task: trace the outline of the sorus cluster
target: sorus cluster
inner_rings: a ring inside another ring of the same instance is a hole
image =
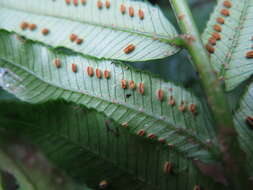
[[[121,4],[118,9],[122,15],[126,15],[127,10],[128,8],[128,14],[131,18],[135,16],[135,10],[133,6],[131,6],[127,7],[126,5],[122,4]],[[75,7],[88,5],[86,4],[89,3],[88,0],[64,0],[67,6],[69,6],[73,5]],[[25,30],[29,29],[30,31],[34,31],[37,29],[37,25],[33,23],[29,23],[29,22],[24,21],[20,24],[20,28],[23,30]],[[99,11],[100,10],[104,7],[109,10],[111,7],[112,6],[113,6],[109,0],[104,1],[98,0],[96,4],[96,5]],[[78,34],[70,34],[69,37],[70,41],[77,44],[78,45],[82,45],[84,41],[84,39],[83,38],[78,36]],[[129,44],[122,50],[125,54],[129,54],[133,52],[136,48],[137,47],[133,44]],[[145,14],[143,10],[139,8],[138,11],[138,16],[140,20],[144,20]],[[51,31],[47,28],[42,28],[41,31],[42,35],[47,36],[50,32]]]
[[[230,12],[229,10],[232,6],[232,5],[231,1],[227,0],[225,0],[223,3],[223,7],[220,11],[220,17],[219,15],[216,19],[216,24],[213,25],[213,28],[214,32],[213,32],[211,37],[208,39],[208,43],[206,44],[206,48],[209,53],[211,54],[215,53],[215,49],[214,46],[216,45],[217,41],[221,40],[221,36],[220,34],[222,31],[222,25],[224,25],[226,21],[225,19],[230,16]]]

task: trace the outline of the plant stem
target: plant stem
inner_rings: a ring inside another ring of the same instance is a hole
[[[3,186],[2,173],[0,169],[0,171],[0,190],[3,190]]]
[[[167,41],[171,44],[182,48],[184,48],[186,47],[185,41],[181,36],[178,36],[170,40]]]
[[[190,54],[201,79],[201,83],[207,98],[207,101],[212,112],[218,132],[218,137],[220,145],[220,149],[222,154],[223,160],[223,164],[225,172],[230,184],[233,189],[246,189],[251,186],[248,186],[249,182],[245,171],[241,168],[245,163],[244,153],[241,151],[237,137],[237,133],[234,127],[232,114],[222,85],[220,80],[216,76],[214,71],[210,63],[210,60],[201,40],[200,36],[190,10],[188,4],[185,0],[170,0],[171,4],[173,8],[179,24],[180,28],[186,37],[187,47]]]

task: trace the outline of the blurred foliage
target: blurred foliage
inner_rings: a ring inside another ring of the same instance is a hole
[[[77,184],[62,171],[54,167],[40,151],[33,145],[22,140],[17,137],[19,135],[12,136],[9,130],[4,131],[1,127],[0,134],[1,134],[0,145],[0,166],[3,171],[2,176],[4,190],[14,190],[17,188],[20,190],[35,190],[39,189],[44,190],[44,189],[49,190],[91,190],[84,185]],[[9,183],[12,182],[12,184]]]

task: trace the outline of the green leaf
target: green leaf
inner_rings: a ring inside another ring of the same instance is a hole
[[[206,104],[202,104],[200,100],[191,92],[186,90],[181,87],[170,82],[166,82],[151,75],[120,64],[113,64],[109,61],[97,61],[73,54],[53,52],[44,46],[30,42],[23,42],[16,39],[14,35],[4,34],[0,34],[0,43],[2,46],[0,56],[2,60],[0,64],[1,70],[0,84],[19,98],[27,102],[36,103],[44,102],[51,100],[62,99],[84,105],[89,108],[93,108],[100,112],[103,112],[106,116],[123,125],[128,125],[130,133],[140,134],[140,130],[144,130],[146,138],[153,140],[164,140],[166,144],[173,145],[175,151],[185,157],[192,159],[199,159],[205,162],[213,161],[216,150],[217,144],[215,133]],[[106,70],[110,71],[110,79],[103,78],[99,79],[95,76],[91,77],[87,75],[86,70],[88,66],[103,72]],[[144,84],[144,94],[140,94],[137,89],[134,90],[121,88],[121,79],[128,81],[133,80],[138,88],[140,83]],[[58,69],[53,64],[56,57],[62,61],[62,67]],[[160,88],[164,93],[163,101],[157,100],[157,92]],[[71,67],[72,63],[77,64],[77,73],[72,72]],[[189,110],[189,105],[196,105],[196,114]],[[168,101],[172,99],[176,102],[174,106],[169,105]],[[151,139],[155,135],[156,139]],[[213,146],[208,146],[210,142]]]
[[[13,95],[7,92],[1,88],[0,89],[0,100],[17,100]]]
[[[35,144],[60,168],[64,169],[69,174],[81,182],[86,184],[90,187],[97,189],[99,182],[103,180],[107,181],[111,190],[154,189],[159,189],[192,190],[196,184],[213,189],[224,189],[202,174],[189,159],[183,158],[176,153],[156,142],[148,141],[146,139],[130,134],[127,129],[116,124],[101,114],[76,105],[57,102],[53,102],[40,105],[32,105],[13,103],[0,103],[0,126],[9,131],[14,131],[15,136],[24,136],[26,140]],[[172,162],[173,173],[164,173],[164,166],[165,162]],[[31,114],[33,117],[26,117]]]
[[[21,189],[28,190],[45,190],[43,189],[52,190],[58,190],[62,189],[67,190],[91,190],[83,186],[77,185],[70,179],[64,174],[52,167],[50,163],[42,156],[43,155],[31,146],[18,141],[12,137],[6,135],[6,133],[1,133],[0,146],[0,170],[6,171],[14,176],[17,180]]]
[[[24,0],[20,1],[14,0],[2,0],[0,3],[0,29],[4,29],[10,32],[14,32],[27,38],[47,44],[55,48],[60,47],[65,47],[88,56],[99,58],[124,60],[127,61],[143,61],[153,59],[158,59],[175,54],[180,49],[170,44],[172,39],[176,37],[177,33],[174,28],[164,16],[158,6],[153,6],[147,2],[115,0],[111,0],[111,4],[110,8],[103,7],[102,9],[97,9],[97,1],[89,1],[83,6],[80,2],[78,6],[68,5],[63,1],[58,1],[46,0],[39,2],[31,0]],[[22,22],[34,23],[38,26],[34,31],[26,30],[22,30],[20,26]],[[69,38],[71,34],[76,34],[79,38],[83,39],[83,43],[79,45],[72,42]],[[135,50],[127,55],[123,50],[131,44],[135,45]],[[127,14],[130,7],[134,7],[135,16],[131,17]],[[145,15],[143,20],[138,17],[138,13],[139,9],[143,10]],[[126,8],[126,13],[122,15],[120,11],[121,4],[124,4]],[[41,31],[45,28],[49,29],[49,34],[44,37]]]
[[[253,174],[253,150],[252,146],[253,134],[253,89],[253,83],[251,83],[247,88],[245,93],[241,99],[239,107],[236,111],[235,109],[234,117],[234,121],[236,125],[236,129],[239,135],[240,145],[241,143],[242,148],[246,154],[248,159],[247,158],[248,162],[244,164],[248,169],[251,177]]]
[[[247,53],[252,50],[252,45],[253,45],[251,29],[252,23],[253,7],[252,9],[253,2],[248,0],[230,0],[232,7],[227,9],[223,4],[224,0],[220,0],[211,17],[211,18],[203,35],[203,40],[206,45],[209,39],[212,35],[214,31],[213,26],[216,24],[220,25],[222,29],[221,33],[220,31],[221,40],[217,41],[215,46],[213,46],[215,49],[215,53],[210,55],[211,61],[216,71],[220,72],[220,76],[221,75],[225,77],[226,90],[231,90],[238,86],[241,83],[252,75],[253,71],[252,63],[252,59],[246,57]],[[223,16],[220,11],[224,9],[230,12],[230,16]],[[218,24],[216,19],[220,17],[223,18],[225,23],[223,24]]]

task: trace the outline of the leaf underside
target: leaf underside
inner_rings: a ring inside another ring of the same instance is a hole
[[[234,116],[234,120],[237,132],[238,132],[239,136],[240,143],[242,147],[242,148],[246,154],[248,159],[247,161],[247,165],[246,165],[251,177],[253,174],[253,150],[252,145],[253,133],[253,84],[251,83],[248,87],[245,93],[240,102],[239,108],[235,111]],[[251,125],[250,123],[250,119],[248,119],[248,117],[252,117]]]
[[[113,64],[109,61],[96,61],[77,55],[70,55],[53,51],[44,46],[27,41],[17,40],[15,36],[5,33],[1,33],[0,38],[1,51],[0,52],[1,61],[0,66],[0,84],[19,98],[27,102],[36,103],[44,102],[51,100],[62,99],[84,105],[89,108],[93,108],[125,126],[127,124],[131,133],[139,134],[140,130],[144,130],[146,138],[155,134],[156,141],[163,139],[165,144],[173,145],[175,150],[179,152],[182,156],[194,159],[199,159],[203,161],[213,161],[213,156],[212,151],[216,150],[216,142],[215,133],[210,120],[207,108],[194,94],[170,82],[166,82],[153,76],[150,74],[138,71],[120,64]],[[110,79],[101,78],[99,80],[95,75],[91,78],[86,72],[87,66],[98,69],[102,72],[106,70],[110,71]],[[122,79],[128,82],[132,79],[135,83],[137,89],[122,89],[121,84]],[[55,58],[60,59],[62,64],[61,68],[57,69],[53,63]],[[157,93],[159,89],[163,90],[164,96],[162,101],[158,100]],[[144,94],[140,94],[138,87],[140,83],[144,84]],[[189,110],[189,106],[193,104],[196,105],[196,114]],[[72,72],[71,67],[72,63],[77,64],[77,73]],[[172,97],[175,102],[174,106],[167,104]],[[211,150],[209,145],[211,143]]]
[[[231,8],[227,8],[224,4],[224,0],[219,0],[218,4],[213,13],[205,31],[203,35],[203,40],[205,44],[211,44],[207,41],[212,37],[212,33],[216,32],[213,27],[217,23],[221,28],[222,32],[217,32],[221,35],[221,40],[217,40],[215,45],[212,46],[215,48],[215,53],[210,54],[211,62],[217,72],[219,72],[222,77],[223,75],[225,79],[226,89],[228,91],[232,90],[240,84],[251,76],[253,72],[253,59],[246,57],[247,53],[251,51],[253,43],[252,38],[252,34],[253,10],[253,2],[249,0],[229,0],[232,6]],[[229,11],[230,16],[225,16],[220,13],[224,9]],[[219,24],[216,19],[219,18],[224,18],[224,24]]]
[[[110,8],[103,7],[101,10],[97,6],[97,1],[88,1],[85,5],[79,4],[78,6],[68,5],[63,1],[44,0],[39,2],[31,0],[1,0],[0,5],[0,29],[4,29],[8,31],[17,33],[35,41],[38,41],[51,46],[55,48],[60,47],[65,47],[88,56],[100,59],[114,59],[126,61],[143,61],[163,58],[175,54],[179,49],[168,42],[176,37],[177,33],[174,28],[162,13],[158,6],[154,6],[146,2],[135,1],[111,0]],[[24,22],[31,24],[36,24],[37,28],[33,31],[28,29],[24,30],[19,26]],[[75,34],[84,41],[79,45],[69,39],[71,34]],[[123,50],[131,44],[135,46],[134,51],[127,54]],[[120,12],[120,7],[122,3],[126,9],[125,15]],[[130,17],[128,11],[131,6],[134,11],[134,16]],[[144,12],[144,19],[139,19],[139,9]],[[41,34],[43,29],[48,29],[50,32],[46,35]],[[101,1],[104,5],[106,1]]]
[[[35,143],[58,167],[64,170],[79,181],[88,185],[89,187],[97,189],[99,183],[103,180],[107,181],[111,190],[154,189],[177,189],[192,190],[196,184],[213,189],[223,189],[221,187],[202,175],[189,160],[181,157],[176,153],[161,145],[136,136],[129,133],[127,129],[116,124],[97,112],[85,109],[82,107],[64,103],[57,102],[40,105],[30,105],[14,103],[2,103],[0,109],[0,121],[1,127],[15,132],[31,142]],[[164,173],[164,165],[167,162],[171,162],[173,172]],[[26,117],[32,113],[33,117]]]

